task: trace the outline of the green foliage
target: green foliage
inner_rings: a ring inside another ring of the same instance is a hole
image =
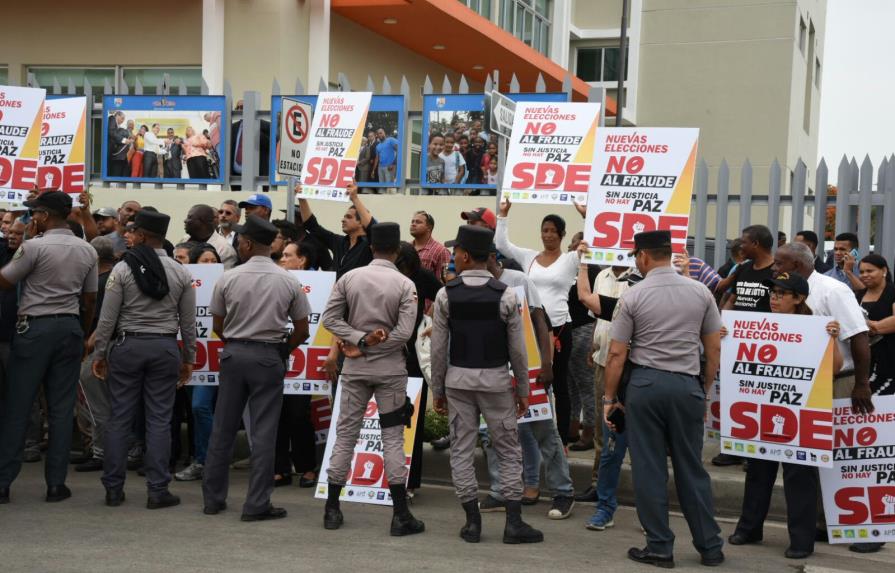
[[[429,442],[443,437],[449,435],[449,429],[448,420],[446,416],[437,413],[430,409],[425,414],[424,442]]]

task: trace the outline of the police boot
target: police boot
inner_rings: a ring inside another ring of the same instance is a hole
[[[506,502],[506,522],[503,539],[503,543],[508,544],[537,543],[542,542],[544,538],[542,532],[533,528],[522,520],[521,511],[521,500],[509,501]]]
[[[474,499],[461,504],[466,513],[466,524],[460,529],[460,537],[464,540],[470,543],[479,543],[481,535],[481,516],[478,505],[478,500]]]
[[[393,505],[393,515],[390,532],[391,536],[403,536],[425,532],[425,526],[423,522],[417,519],[412,515],[407,506],[407,500],[406,487],[403,485],[390,485],[389,488],[391,493]]]
[[[339,497],[344,484],[336,484],[330,483],[328,486],[328,498],[325,506],[324,525],[325,529],[332,530],[339,529],[343,522],[343,515],[340,509],[340,504]]]

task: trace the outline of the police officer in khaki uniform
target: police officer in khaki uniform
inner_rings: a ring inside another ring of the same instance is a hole
[[[707,387],[715,379],[720,359],[720,316],[712,294],[702,283],[680,275],[671,265],[671,234],[667,231],[652,231],[634,235],[634,253],[637,268],[645,278],[634,288],[622,293],[610,332],[610,342],[605,371],[604,417],[609,428],[614,431],[613,414],[619,407],[617,394],[625,363],[628,357],[633,365],[626,391],[624,407],[638,516],[647,536],[647,548],[631,548],[627,554],[633,561],[669,568],[674,566],[673,555],[674,534],[669,526],[667,488],[667,455],[671,457],[679,501],[704,566],[720,565],[724,559],[720,530],[715,520],[710,479],[701,462]],[[700,342],[705,349],[705,369],[700,379]]]
[[[167,491],[170,480],[169,463],[171,446],[170,423],[177,388],[190,378],[196,351],[195,307],[196,301],[190,273],[163,250],[163,243],[170,221],[169,215],[142,209],[136,213],[132,234],[133,245],[112,270],[106,285],[102,308],[95,333],[95,356],[92,369],[95,376],[106,381],[110,405],[110,417],[105,436],[105,449],[102,482],[106,489],[106,505],[119,506],[125,499],[123,488],[126,476],[129,439],[136,411],[141,404],[145,415],[145,463],[148,494],[147,508],[156,509],[178,505],[181,499]],[[179,329],[183,342],[182,349],[178,347],[177,335]]]
[[[544,535],[521,520],[522,479],[522,454],[518,439],[517,418],[527,410],[529,394],[528,367],[521,316],[514,291],[488,273],[487,264],[494,235],[488,228],[466,225],[460,228],[454,244],[454,262],[459,275],[437,294],[433,315],[431,387],[435,398],[435,411],[448,414],[450,426],[452,479],[468,520],[459,535],[467,542],[479,542],[481,534],[481,519],[477,500],[478,484],[475,476],[474,459],[480,416],[484,417],[500,467],[500,491],[506,502],[506,521],[503,542],[511,544],[542,542]],[[511,366],[517,382],[514,390],[507,364]]]
[[[369,265],[349,271],[337,281],[323,314],[323,325],[343,342],[342,349],[346,357],[342,373],[340,410],[328,473],[328,500],[325,507],[324,526],[328,529],[338,529],[343,521],[339,501],[340,493],[346,482],[367,405],[371,397],[375,396],[380,415],[384,463],[393,504],[393,516],[390,533],[394,536],[422,533],[425,528],[424,523],[414,518],[407,506],[404,428],[409,422],[412,410],[406,395],[407,377],[405,347],[414,329],[417,312],[417,295],[414,283],[404,276],[394,264],[400,250],[400,226],[394,223],[382,223],[371,226],[371,245],[373,260]]]
[[[72,495],[65,485],[72,434],[72,419],[81,360],[84,355],[84,334],[92,324],[97,288],[97,254],[90,244],[74,236],[66,221],[72,207],[71,197],[63,192],[49,191],[24,204],[32,211],[32,224],[39,235],[21,245],[10,263],[0,270],[0,288],[9,290],[19,287],[19,314],[10,354],[7,388],[0,417],[0,504],[9,502],[9,488],[21,469],[27,420],[40,386],[44,385],[49,415],[49,443],[45,475],[47,487],[46,502],[62,501]]]
[[[286,362],[291,352],[309,337],[308,318],[311,309],[301,284],[292,274],[276,265],[270,257],[270,246],[277,234],[277,228],[267,221],[254,215],[249,215],[244,226],[233,226],[238,236],[238,254],[243,264],[224,273],[215,285],[210,306],[214,332],[226,344],[220,354],[220,381],[213,425],[204,471],[203,493],[205,514],[214,515],[225,509],[229,483],[228,474],[234,443],[246,404],[252,419],[251,475],[241,521],[258,521],[282,518],[287,514],[285,509],[271,506],[270,498],[274,485],[275,444],[281,407]],[[290,318],[294,326],[291,334],[286,331]]]

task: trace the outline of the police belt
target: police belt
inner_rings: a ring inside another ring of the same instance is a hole
[[[178,333],[167,333],[145,332],[132,332],[124,331],[119,334],[126,337],[147,338],[163,337],[170,338],[176,338]]]
[[[24,319],[29,321],[47,319],[54,319],[71,318],[80,319],[80,315],[71,313],[60,313],[61,314],[38,315],[40,316],[28,315],[18,315],[17,319],[21,321]]]
[[[227,339],[226,344],[234,343],[238,344],[253,345],[268,346],[272,347],[277,348],[285,343],[282,341],[276,342],[255,340],[247,339]]]
[[[632,367],[635,369],[644,369],[651,370],[663,373],[675,375],[680,376],[687,376],[695,378],[699,377],[695,374],[693,374],[686,372],[679,372],[660,369],[649,366],[639,365],[641,364],[632,363]]]

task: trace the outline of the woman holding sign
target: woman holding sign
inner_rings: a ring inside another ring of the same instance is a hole
[[[860,279],[866,289],[856,293],[860,304],[867,314],[867,321],[871,336],[871,369],[870,384],[873,395],[895,395],[895,315],[895,287],[892,283],[886,259],[876,254],[869,254],[860,261]]]
[[[506,197],[501,202],[496,226],[495,243],[499,251],[518,261],[537,289],[553,330],[555,351],[553,358],[553,386],[557,415],[557,428],[563,443],[567,445],[570,426],[571,406],[567,380],[569,360],[572,343],[569,307],[569,288],[577,279],[579,256],[576,251],[563,252],[562,242],[567,225],[562,217],[552,214],[545,216],[541,224],[541,237],[543,250],[539,251],[519,247],[509,242],[507,216],[512,205]]]
[[[783,475],[790,543],[784,554],[788,559],[803,559],[809,557],[814,550],[818,487],[815,468],[805,465],[783,463]],[[727,540],[733,545],[743,545],[761,542],[763,535],[763,524],[768,512],[779,462],[754,458],[749,461],[746,477],[742,512],[735,531]],[[773,313],[811,315],[813,311],[805,304],[809,293],[809,285],[806,279],[795,273],[779,273],[774,278],[763,281],[764,286],[770,289],[770,306]],[[834,350],[833,373],[837,373],[842,367],[842,357],[836,344],[831,344]],[[826,325],[827,334],[835,338],[839,333],[839,323],[832,321]],[[722,327],[721,336],[726,336],[727,330]]]

